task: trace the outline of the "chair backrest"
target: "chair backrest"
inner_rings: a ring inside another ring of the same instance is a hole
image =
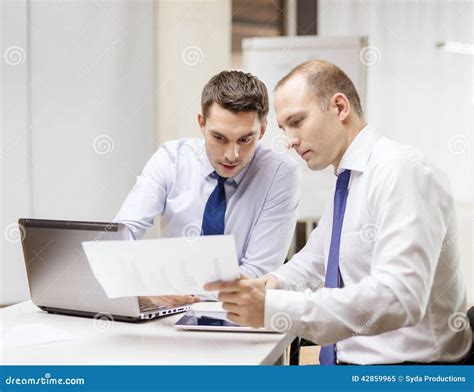
[[[473,333],[474,335],[474,306],[467,311],[467,315],[469,320],[470,326]],[[474,343],[471,347],[471,351],[470,354],[464,364],[469,365],[474,365]]]

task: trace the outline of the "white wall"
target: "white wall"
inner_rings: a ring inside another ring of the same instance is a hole
[[[108,221],[112,219],[146,161],[155,149],[154,110],[154,4],[152,0],[80,1],[65,2],[32,1],[28,2],[2,2],[2,31],[6,33],[2,43],[2,59],[6,47],[20,44],[25,51],[25,62],[14,67],[2,63],[2,155],[7,145],[9,153],[2,157],[2,229],[6,230],[20,217]],[[2,287],[0,303],[6,304],[24,299],[27,294],[23,260],[19,242],[7,241],[6,232],[2,241]],[[30,123],[31,131],[25,132]]]
[[[344,0],[320,0],[318,4],[318,29],[321,36],[367,35],[373,48],[366,58],[370,64],[368,68],[367,105],[368,120],[384,134],[394,139],[417,146],[434,162],[449,174],[457,208],[461,256],[470,302],[474,303],[473,233],[474,215],[474,161],[473,157],[474,141],[473,115],[474,111],[473,80],[473,64],[474,56],[450,53],[435,48],[435,41],[453,41],[470,42],[474,40],[473,29],[474,3],[470,1],[423,1],[361,0],[356,2]]]
[[[200,107],[201,91],[207,81],[215,74],[229,67],[230,63],[231,43],[231,0],[157,0],[156,8],[157,70],[156,88],[157,96],[156,104],[158,141],[162,142],[176,138],[201,136],[196,117]]]
[[[154,75],[154,46],[153,1],[111,1],[33,2],[31,6],[31,107],[34,126],[32,155],[33,163],[33,207],[35,216],[59,219],[104,220],[112,219],[147,158],[154,149],[154,102],[153,97]]]
[[[473,127],[473,56],[449,53],[435,48],[435,41],[453,41],[472,42],[474,38],[473,31],[473,2],[461,0],[447,2],[439,0],[432,1],[390,0],[372,1],[320,0],[318,11],[318,29],[321,36],[367,35],[373,48],[369,55],[373,62],[368,71],[368,92],[367,111],[370,122],[378,127],[381,132],[400,141],[412,144],[422,149],[428,156],[450,173],[454,194],[457,200],[472,202],[474,176],[467,176],[463,168],[473,168],[473,150],[474,146]]]
[[[29,158],[31,133],[30,123],[28,115],[27,82],[28,66],[27,47],[27,3],[23,0],[14,2],[10,1],[0,2],[0,84],[1,88],[0,105],[1,130],[0,135],[0,176],[1,180],[0,203],[0,222],[1,236],[0,259],[0,303],[10,303],[28,296],[24,264],[20,248],[20,233],[17,226],[18,217],[32,214],[31,199],[31,191],[30,162]]]

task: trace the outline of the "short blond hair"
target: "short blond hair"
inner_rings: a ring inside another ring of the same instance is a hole
[[[294,68],[276,84],[275,91],[284,85],[288,80],[297,75],[301,75],[305,77],[310,90],[315,96],[320,106],[324,110],[328,110],[331,98],[337,93],[341,93],[345,95],[356,113],[360,118],[364,116],[358,92],[352,81],[339,67],[332,63],[322,60],[313,60],[302,63]]]

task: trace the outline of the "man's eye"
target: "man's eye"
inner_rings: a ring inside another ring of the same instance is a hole
[[[302,119],[300,119],[293,121],[291,124],[291,126],[295,128],[301,125]]]
[[[240,142],[246,144],[251,142],[252,141],[252,137],[244,137],[246,138],[242,138],[241,137]]]
[[[224,141],[224,137],[219,135],[213,135],[214,138],[218,141]]]

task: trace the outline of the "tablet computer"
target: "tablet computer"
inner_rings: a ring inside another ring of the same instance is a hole
[[[264,328],[254,328],[240,325],[232,322],[227,319],[227,312],[223,311],[200,311],[190,310],[184,314],[184,316],[175,323],[175,328],[183,330],[193,330],[216,331],[248,332],[255,332],[278,333],[278,332],[269,330]]]

